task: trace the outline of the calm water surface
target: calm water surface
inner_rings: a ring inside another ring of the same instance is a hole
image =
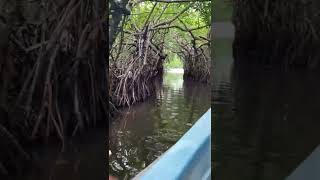
[[[213,155],[214,177],[218,180],[283,180],[309,155],[320,142],[320,92],[319,73],[310,73],[299,70],[287,72],[270,68],[264,69],[257,67],[250,67],[246,65],[234,65],[232,53],[232,37],[228,38],[224,37],[216,39],[213,79],[214,79],[212,94],[213,98],[213,107],[214,111],[213,116]]]
[[[183,81],[183,74],[176,70],[165,73],[163,81],[159,79],[157,85],[156,95],[150,98],[145,102],[133,106],[129,109],[122,110],[123,116],[114,118],[114,122],[110,127],[109,154],[109,172],[121,179],[129,179],[133,177],[152,162],[174,144],[210,107],[210,86],[193,82]]]
[[[106,162],[105,146],[107,135],[106,128],[101,125],[102,128],[93,128],[81,134],[67,140],[66,141],[65,148],[62,153],[60,144],[51,142],[47,145],[39,145],[32,147],[33,151],[31,155],[33,159],[33,163],[29,162],[29,166],[26,172],[21,174],[17,174],[16,177],[9,179],[16,180],[77,180],[100,179],[106,179]]]

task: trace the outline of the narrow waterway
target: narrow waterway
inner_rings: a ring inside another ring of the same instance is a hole
[[[313,73],[300,70],[294,70],[285,72],[280,69],[256,67],[245,64],[238,63],[234,66],[234,58],[232,54],[233,34],[219,36],[219,33],[215,37],[215,53],[213,75],[213,122],[213,157],[214,175],[215,179],[224,180],[284,180],[320,143],[320,115],[319,111],[320,103],[320,85],[318,82],[319,73]],[[226,32],[223,29],[216,32]],[[224,27],[214,27],[218,29]]]
[[[133,106],[127,109],[122,110],[121,116],[114,119],[114,123],[109,126],[110,130],[109,141],[109,173],[116,176],[122,180],[129,179],[133,177],[151,163],[173,145],[211,106],[210,86],[204,84],[188,81],[183,81],[183,71],[176,69],[167,71],[164,75],[162,79],[158,78],[156,94],[144,102]]]

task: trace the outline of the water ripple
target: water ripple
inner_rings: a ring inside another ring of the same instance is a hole
[[[162,154],[174,144],[210,106],[211,102],[210,93],[211,88],[209,86],[193,82],[183,82],[183,74],[173,74],[167,73],[164,77],[162,88],[158,90],[156,98],[147,101],[132,107],[126,114],[126,118],[117,119],[114,125],[111,126],[112,130],[111,138],[109,142],[110,149],[116,154],[109,157],[109,170],[121,179],[131,178]]]

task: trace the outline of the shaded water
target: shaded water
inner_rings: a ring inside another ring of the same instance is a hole
[[[33,163],[30,162],[26,172],[22,174],[18,174],[12,179],[17,180],[77,180],[100,179],[106,179],[106,162],[105,145],[107,133],[106,134],[106,129],[102,124],[102,128],[93,128],[73,138],[66,140],[65,148],[62,153],[60,144],[54,143],[52,141],[47,145],[40,145],[32,147],[32,153]]]
[[[216,38],[213,77],[214,81],[212,94],[213,98],[213,127],[213,157],[214,175],[215,179],[224,180],[283,180],[309,155],[320,142],[320,115],[319,111],[320,103],[320,85],[318,81],[320,74],[318,73],[305,72],[298,70],[286,72],[276,69],[265,69],[241,64],[233,65],[232,47],[233,37],[227,38]]]
[[[122,116],[115,119],[113,124],[109,126],[110,130],[109,141],[109,172],[121,179],[128,179],[133,177],[151,163],[175,143],[210,107],[210,86],[194,82],[187,81],[183,81],[183,73],[174,73],[170,72],[165,73],[163,80],[159,79],[157,85],[156,96],[150,97],[147,101],[140,103],[122,111]]]

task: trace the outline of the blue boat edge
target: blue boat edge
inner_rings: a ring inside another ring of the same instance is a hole
[[[169,180],[192,179],[207,180],[211,179],[211,108],[205,113],[204,113],[198,121],[170,148],[167,151],[148,166],[132,180],[162,180],[164,179]]]

